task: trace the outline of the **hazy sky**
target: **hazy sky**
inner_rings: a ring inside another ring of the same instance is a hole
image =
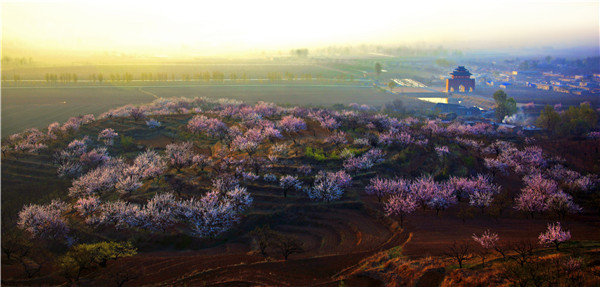
[[[471,0],[437,1],[425,0],[397,1],[329,1],[325,0],[277,1],[258,0],[230,1],[124,1],[38,1],[34,3],[2,1],[2,45],[36,46],[74,50],[168,51],[206,54],[234,51],[268,49],[284,49],[348,43],[387,44],[410,44],[418,42],[461,48],[468,46],[479,48],[497,47],[550,46],[587,46],[599,44],[599,0],[581,1]]]

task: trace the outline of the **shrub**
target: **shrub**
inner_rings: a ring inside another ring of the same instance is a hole
[[[122,135],[120,136],[121,142],[121,144],[125,150],[129,150],[133,148],[134,144],[134,140],[133,137],[131,137]]]

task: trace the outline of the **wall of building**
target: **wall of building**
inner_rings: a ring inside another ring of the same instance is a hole
[[[446,92],[460,92],[460,86],[464,86],[465,92],[468,92],[475,89],[475,80],[473,79],[447,79],[446,82]]]

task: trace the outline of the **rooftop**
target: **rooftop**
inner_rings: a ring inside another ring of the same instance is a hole
[[[458,76],[471,76],[472,74],[463,66],[459,66],[449,75]]]

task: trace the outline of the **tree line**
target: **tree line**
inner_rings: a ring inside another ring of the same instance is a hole
[[[536,123],[539,127],[544,129],[555,135],[579,135],[587,133],[597,128],[598,126],[598,113],[591,107],[589,103],[585,102],[578,107],[572,106],[566,110],[560,112],[556,110],[552,106],[548,105],[541,111]]]
[[[206,71],[198,73],[188,73],[178,74],[143,72],[137,78],[130,72],[120,73],[110,73],[110,74],[96,73],[88,74],[87,81],[93,83],[103,83],[110,82],[131,83],[132,81],[155,82],[180,81],[224,82],[225,80],[247,82],[250,78],[246,72],[241,73],[232,72],[227,75],[223,72],[217,71]],[[265,79],[269,81],[292,81],[296,80],[309,81],[315,80],[320,81],[325,79],[323,74],[314,75],[311,73],[294,73],[287,71],[283,73],[277,72],[267,72]],[[82,81],[77,73],[72,73],[66,72],[64,73],[45,73],[44,78],[45,82],[49,84],[56,84],[77,83]],[[2,74],[2,82],[14,81],[16,83],[21,81],[21,75],[17,74],[10,75]],[[341,73],[333,77],[334,80],[343,81],[355,81],[354,76]]]

